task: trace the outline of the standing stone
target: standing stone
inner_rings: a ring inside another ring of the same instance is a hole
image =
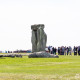
[[[47,40],[47,36],[45,32],[44,31],[44,24],[40,24],[36,25],[32,25],[31,27],[32,31],[32,39],[31,37],[32,45],[32,52],[34,52],[45,51],[46,44]]]
[[[47,52],[45,52],[46,44],[47,40],[47,36],[44,31],[44,25],[43,24],[39,24],[37,25],[33,25],[31,26],[32,32],[32,39],[31,37],[32,45],[32,54],[29,54],[28,57],[31,58],[59,58],[59,56],[57,55],[51,54]]]

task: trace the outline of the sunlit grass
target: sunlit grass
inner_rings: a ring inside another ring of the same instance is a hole
[[[9,57],[0,58],[0,80],[80,80],[80,56],[59,56],[59,58],[28,58],[27,56],[23,56],[23,58],[7,58]]]

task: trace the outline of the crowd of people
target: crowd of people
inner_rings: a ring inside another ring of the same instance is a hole
[[[63,46],[56,48],[57,47],[48,46],[47,48],[46,46],[46,50],[45,48],[46,52],[52,53],[50,54],[55,54],[55,56],[57,52],[59,56],[60,55],[72,55],[73,52],[75,56],[76,55],[80,55],[80,46],[74,46],[73,50],[71,46],[68,47],[64,46]]]

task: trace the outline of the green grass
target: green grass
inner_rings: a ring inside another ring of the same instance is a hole
[[[4,58],[0,58],[0,80],[80,80],[80,56],[59,56],[59,58],[28,58],[27,56],[23,56],[23,58],[10,58],[6,57]]]

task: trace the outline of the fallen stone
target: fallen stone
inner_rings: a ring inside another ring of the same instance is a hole
[[[30,58],[59,58],[59,56],[57,55],[52,54],[45,52],[35,52],[27,56]]]

